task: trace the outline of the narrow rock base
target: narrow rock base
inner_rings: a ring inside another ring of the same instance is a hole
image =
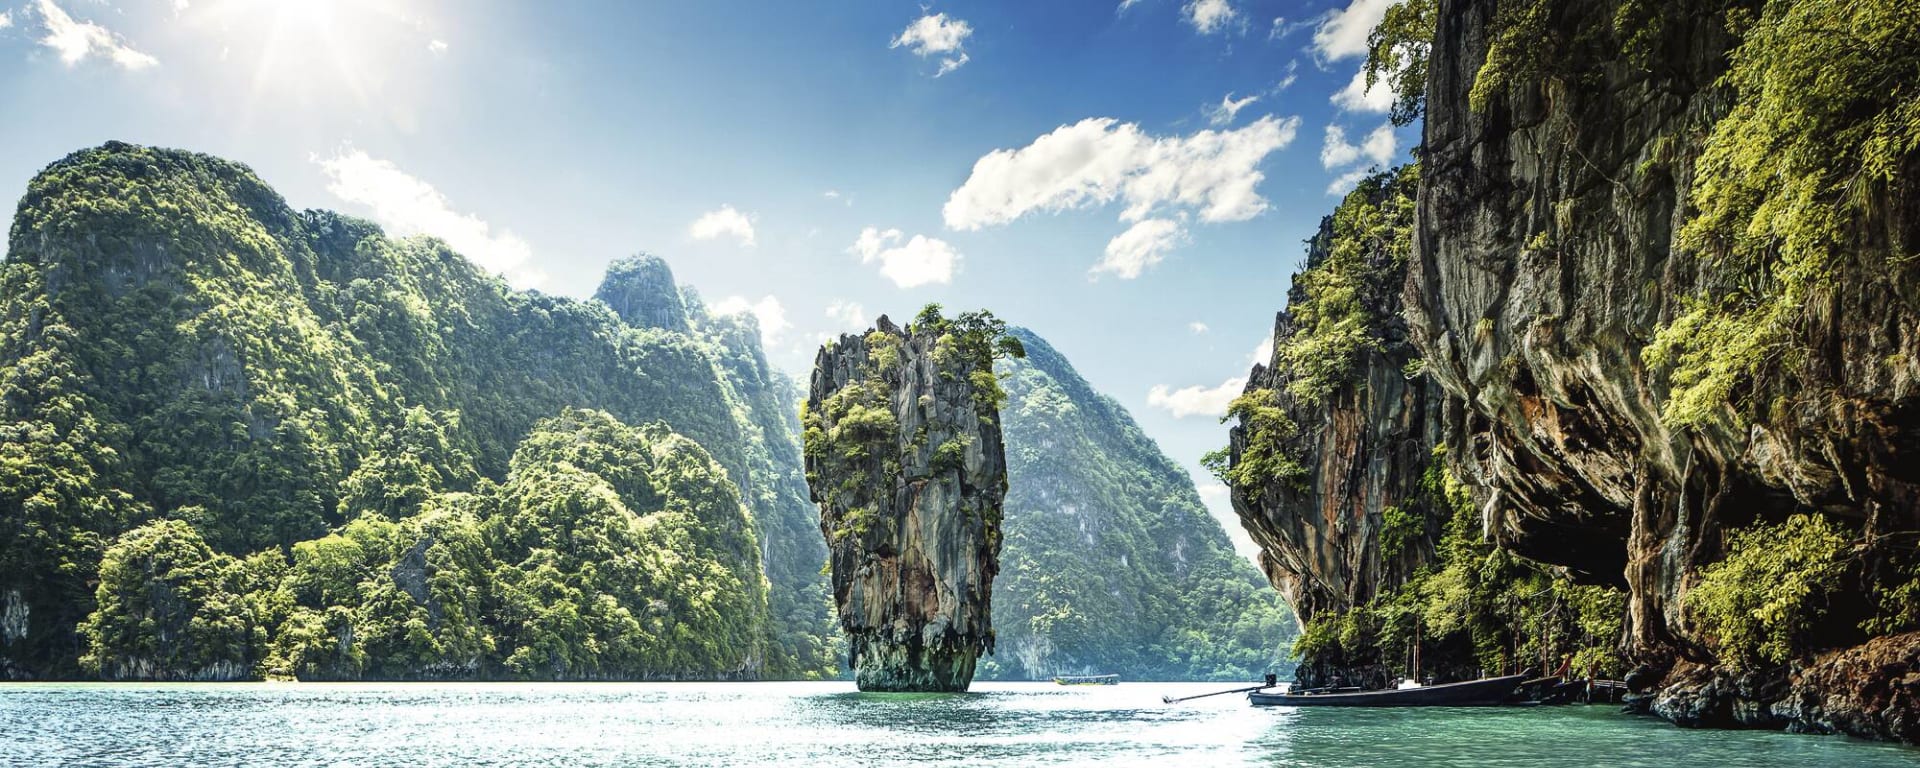
[[[910,646],[892,643],[868,642],[855,659],[856,682],[859,690],[867,692],[964,692],[969,688],[975,669],[977,653],[959,649],[930,649],[916,643]]]

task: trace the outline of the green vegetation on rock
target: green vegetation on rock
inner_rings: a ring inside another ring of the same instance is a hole
[[[1739,40],[1723,82],[1734,98],[1730,112],[1714,124],[1697,163],[1689,198],[1696,212],[1679,233],[1679,243],[1736,278],[1696,294],[1645,350],[1648,364],[1671,369],[1671,391],[1663,416],[1674,425],[1696,425],[1722,414],[1729,405],[1764,408],[1770,404],[1741,401],[1759,378],[1804,363],[1810,343],[1798,335],[1809,313],[1819,313],[1842,273],[1870,280],[1898,280],[1920,243],[1902,242],[1897,226],[1902,214],[1876,205],[1911,183],[1920,154],[1920,17],[1905,0],[1768,0],[1751,10],[1738,6],[1728,13],[1728,28]]]
[[[1701,571],[1699,583],[1686,593],[1685,606],[1701,625],[1702,633],[1721,660],[1739,669],[1760,662],[1785,663],[1812,650],[1806,639],[1826,614],[1826,609],[1847,575],[1847,539],[1823,516],[1795,515],[1779,526],[1761,525],[1728,533],[1727,556]]]
[[[1376,334],[1383,318],[1374,317],[1367,307],[1384,303],[1370,293],[1400,288],[1383,275],[1403,273],[1411,250],[1415,190],[1419,180],[1419,164],[1411,164],[1364,179],[1333,212],[1329,256],[1296,275],[1287,308],[1297,330],[1284,339],[1275,339],[1278,363],[1293,375],[1287,390],[1308,403],[1320,400],[1349,379],[1359,351],[1382,345]]]
[[[1413,644],[1420,644],[1422,673],[1445,680],[1474,678],[1481,673],[1519,669],[1553,670],[1566,661],[1575,675],[1609,677],[1626,672],[1619,646],[1624,620],[1626,593],[1614,588],[1577,584],[1548,568],[1495,546],[1481,535],[1479,513],[1467,488],[1443,468],[1443,455],[1437,452],[1423,479],[1431,508],[1448,511],[1435,561],[1420,568],[1405,583],[1378,593],[1371,601],[1347,611],[1316,616],[1307,624],[1293,650],[1304,664],[1346,674],[1355,669],[1382,668],[1410,677]]]

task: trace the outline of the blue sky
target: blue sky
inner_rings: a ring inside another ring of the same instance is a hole
[[[1198,472],[1196,457],[1226,440],[1217,416],[1265,339],[1311,230],[1361,171],[1404,161],[1417,130],[1386,127],[1384,95],[1356,84],[1365,34],[1392,0],[1047,0],[1043,2],[510,2],[457,0],[0,0],[0,100],[9,119],[0,151],[0,202],[12,204],[36,170],[71,151],[112,139],[203,151],[247,163],[298,207],[327,208],[373,219],[399,234],[433,233],[521,286],[579,298],[590,295],[608,261],[640,250],[662,255],[718,309],[758,313],[775,363],[802,377],[821,338],[938,301],[953,309],[984,307],[1051,340],[1094,385],[1125,404],[1165,451],[1194,470],[1215,513],[1231,521],[1222,490]]]

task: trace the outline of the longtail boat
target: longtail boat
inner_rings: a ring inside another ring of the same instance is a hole
[[[1066,686],[1097,685],[1117,685],[1120,678],[1118,674],[1108,674],[1104,675],[1068,676],[1057,676],[1052,679],[1056,684]]]
[[[1353,689],[1319,689],[1282,693],[1253,692],[1248,695],[1250,703],[1257,706],[1330,706],[1363,707],[1466,706],[1488,706],[1503,703],[1513,696],[1520,684],[1528,679],[1528,675],[1512,675],[1447,684],[1369,691]]]

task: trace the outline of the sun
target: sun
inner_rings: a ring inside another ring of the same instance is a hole
[[[182,19],[189,19],[219,45],[214,51],[224,72],[245,79],[244,90],[249,115],[269,110],[309,113],[320,111],[366,111],[379,106],[385,84],[405,68],[406,58],[428,55],[434,35],[426,20],[430,15],[426,0],[197,0],[179,7]]]

